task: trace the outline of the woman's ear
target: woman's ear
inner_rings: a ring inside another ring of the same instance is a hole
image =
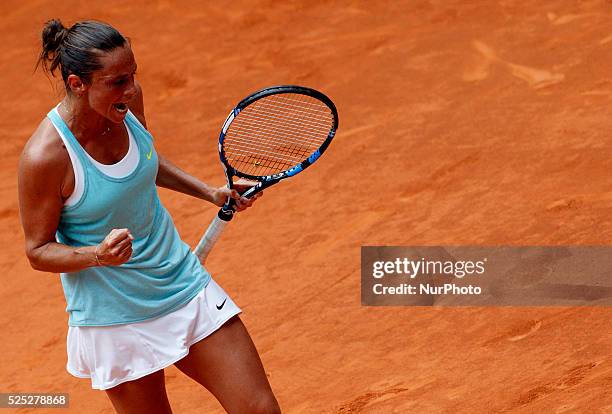
[[[72,93],[79,96],[84,94],[87,88],[87,85],[82,81],[80,77],[74,74],[70,74],[67,79],[67,83]]]

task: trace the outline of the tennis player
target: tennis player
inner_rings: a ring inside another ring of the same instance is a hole
[[[105,390],[118,413],[171,413],[165,388],[164,369],[172,364],[210,391],[229,413],[276,413],[280,412],[255,346],[238,315],[241,311],[209,274],[179,236],[170,216],[159,200],[156,185],[197,197],[219,206],[229,197],[235,198],[238,212],[248,208],[254,202],[225,187],[213,188],[181,170],[156,152],[153,138],[146,128],[141,88],[135,79],[136,63],[129,42],[113,27],[98,21],[82,21],[66,29],[59,20],[51,20],[44,25],[39,63],[52,75],[59,69],[67,94],[48,114],[25,146],[19,165],[19,203],[28,259],[35,270],[60,273],[69,316],[67,343],[67,371],[76,377],[89,378],[93,389]]]

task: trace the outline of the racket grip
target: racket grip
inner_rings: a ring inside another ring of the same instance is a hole
[[[231,211],[228,213],[224,208],[220,209],[218,214],[212,222],[194,250],[194,252],[203,265],[206,260],[208,255],[219,238],[228,222],[232,219],[233,215]]]

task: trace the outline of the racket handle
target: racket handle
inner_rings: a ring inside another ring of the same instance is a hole
[[[227,224],[233,217],[232,211],[228,212],[222,208],[212,222],[194,250],[194,252],[203,265],[206,260],[208,255],[219,238],[224,229]]]

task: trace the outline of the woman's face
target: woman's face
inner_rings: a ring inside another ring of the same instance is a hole
[[[128,109],[128,104],[137,93],[134,76],[135,75],[137,66],[132,52],[130,47],[127,43],[124,47],[120,47],[105,53],[99,59],[103,67],[92,74],[91,82],[88,86],[88,91],[87,95],[90,107],[101,115],[113,122],[118,123],[123,121]]]

